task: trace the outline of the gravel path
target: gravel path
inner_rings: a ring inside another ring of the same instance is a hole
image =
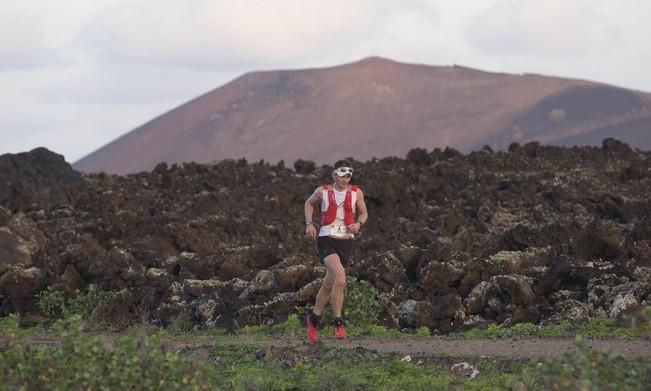
[[[574,338],[544,339],[537,338],[525,339],[469,340],[418,339],[406,340],[402,339],[396,340],[357,338],[351,338],[345,341],[326,341],[327,343],[349,348],[361,347],[365,349],[387,352],[400,352],[412,354],[441,355],[446,355],[458,357],[477,356],[489,356],[518,358],[554,357],[559,356],[564,352],[577,350]],[[617,352],[629,359],[641,356],[651,358],[651,339],[605,339],[603,340],[586,340],[586,345],[592,349]]]

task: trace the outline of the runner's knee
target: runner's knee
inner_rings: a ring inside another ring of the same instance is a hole
[[[346,278],[345,273],[342,272],[335,277],[334,282],[334,286],[340,288],[341,288],[345,287],[346,283]]]
[[[333,279],[331,280],[324,280],[323,285],[322,283],[322,288],[326,290],[332,290],[333,286],[334,288],[335,280]]]

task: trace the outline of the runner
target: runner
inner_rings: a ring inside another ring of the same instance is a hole
[[[338,161],[332,174],[335,183],[318,187],[305,202],[304,209],[306,228],[305,232],[308,237],[317,240],[317,248],[320,260],[325,266],[327,271],[322,285],[316,297],[315,304],[312,312],[306,316],[307,338],[310,343],[315,343],[317,339],[317,329],[320,323],[320,317],[326,305],[330,301],[334,318],[333,323],[335,327],[335,338],[342,339],[346,337],[342,313],[346,280],[345,268],[348,262],[354,236],[359,233],[361,226],[369,219],[362,190],[355,186],[350,184],[353,172],[351,165],[345,161]],[[320,228],[317,236],[317,228],[312,219],[314,207],[320,205],[321,215]],[[355,221],[356,211],[358,216]]]

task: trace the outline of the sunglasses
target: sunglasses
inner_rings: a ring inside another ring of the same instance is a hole
[[[338,176],[345,176],[347,175],[352,176],[353,172],[353,169],[350,167],[340,167],[336,169],[335,172]]]

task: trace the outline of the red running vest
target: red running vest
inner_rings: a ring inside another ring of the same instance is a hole
[[[323,185],[323,190],[328,191],[328,209],[324,212],[321,213],[321,224],[322,226],[331,224],[336,219],[337,207],[334,191],[334,185],[331,189],[327,185]],[[344,224],[349,225],[354,223],[354,216],[352,204],[352,191],[357,191],[358,187],[354,185],[348,187],[345,197],[343,206],[344,208]]]

